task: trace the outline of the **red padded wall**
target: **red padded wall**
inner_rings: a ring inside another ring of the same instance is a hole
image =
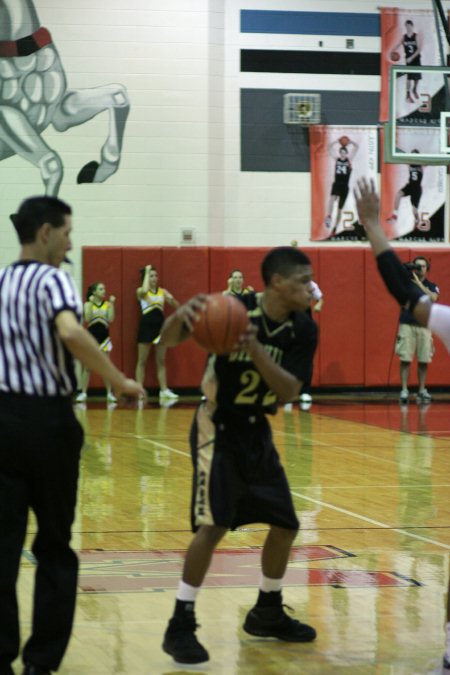
[[[161,285],[169,290],[180,303],[184,302],[198,293],[207,293],[209,289],[209,250],[205,248],[165,248],[163,252],[163,265],[165,283]],[[192,387],[199,386],[206,360],[206,352],[197,345],[192,338],[175,347],[168,349],[166,357],[167,379],[169,387]]]
[[[400,383],[398,359],[393,353],[399,314],[397,305],[384,288],[370,250],[362,247],[327,249],[312,247],[304,249],[313,263],[314,275],[324,294],[324,307],[322,313],[313,315],[320,327],[319,347],[315,360],[313,384],[317,386],[352,386],[371,387],[396,386]],[[136,343],[139,314],[135,291],[140,283],[139,268],[150,263],[158,268],[161,284],[181,302],[199,292],[216,292],[224,289],[231,269],[238,268],[243,271],[245,282],[262,291],[259,267],[268,248],[220,248],[85,247],[83,251],[83,292],[89,283],[97,280],[105,282],[108,294],[117,295],[116,319],[111,331],[114,344],[113,361],[130,376],[134,375],[136,359]],[[167,361],[169,387],[199,387],[206,355],[191,339],[182,344],[168,351]],[[441,290],[440,301],[450,304],[450,250],[421,249],[420,253],[432,259],[429,278],[437,283]],[[435,339],[436,353],[428,373],[428,385],[450,386],[450,359],[442,345]],[[151,356],[145,385],[156,387],[154,360]],[[418,249],[396,249],[403,260],[410,260],[419,253]],[[416,368],[414,363],[411,372],[411,385],[416,384]],[[100,386],[100,380],[92,377],[91,386]]]
[[[364,385],[365,330],[364,321],[364,253],[363,249],[339,249],[319,250],[320,287],[324,295],[324,309],[321,317],[320,354],[320,385]]]

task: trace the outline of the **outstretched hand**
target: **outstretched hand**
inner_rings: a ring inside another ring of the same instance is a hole
[[[357,181],[357,186],[354,190],[354,195],[358,213],[359,221],[365,228],[366,230],[370,230],[379,227],[379,197],[375,187],[375,183],[373,179],[368,180],[364,178],[362,178]]]
[[[389,243],[385,233],[381,226],[379,218],[380,203],[379,196],[376,190],[374,179],[361,178],[357,182],[357,186],[354,190],[354,196],[357,208],[359,221],[364,227],[375,256],[377,256],[389,248]]]

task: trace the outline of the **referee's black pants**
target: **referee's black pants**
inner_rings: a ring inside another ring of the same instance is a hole
[[[19,654],[20,640],[16,584],[27,524],[29,507],[34,511],[37,522],[37,532],[31,549],[37,562],[35,578],[32,624],[31,634],[23,649],[23,660],[50,670],[57,670],[66,649],[71,633],[76,599],[78,564],[77,556],[70,547],[71,529],[75,512],[80,452],[83,440],[83,431],[75,416],[69,399],[0,394],[0,675],[12,675],[11,664]]]

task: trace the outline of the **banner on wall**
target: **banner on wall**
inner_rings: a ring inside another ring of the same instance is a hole
[[[311,241],[319,241],[360,240],[365,238],[364,230],[358,223],[356,208],[353,195],[353,188],[358,178],[363,177],[376,179],[378,148],[378,134],[376,126],[332,126],[316,125],[310,128],[311,184]]]
[[[384,122],[389,120],[389,71],[391,66],[435,66],[442,65],[439,47],[439,40],[433,10],[411,10],[395,8],[381,8],[381,87],[379,120]],[[405,74],[397,78],[396,87],[396,118],[423,117],[421,111],[442,87],[442,75],[431,72]],[[443,45],[447,44],[443,30],[440,35]]]
[[[444,232],[446,197],[446,184],[447,166],[389,164],[383,163],[381,169],[381,200],[380,215],[383,227],[389,239],[397,239],[403,241],[444,242]],[[399,127],[397,135],[399,146],[413,152],[439,152],[439,129],[416,127]],[[383,142],[384,136],[382,132],[381,137]]]

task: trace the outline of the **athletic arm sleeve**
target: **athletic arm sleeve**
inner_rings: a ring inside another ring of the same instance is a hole
[[[411,280],[408,273],[395,253],[392,249],[388,249],[377,256],[377,263],[379,271],[389,292],[398,301],[400,305],[412,312],[416,304],[424,294]]]
[[[441,339],[448,351],[450,352],[450,306],[435,303],[431,305],[430,311],[430,315],[428,323],[428,328]]]

